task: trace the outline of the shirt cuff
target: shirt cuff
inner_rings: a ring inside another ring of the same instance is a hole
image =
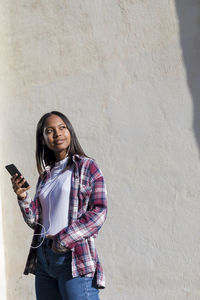
[[[72,251],[73,251],[76,244],[77,243],[74,241],[65,233],[65,229],[62,230],[54,236],[54,238],[55,242],[56,242],[62,246]],[[61,240],[60,236],[61,236],[63,232],[67,235],[66,236],[65,238]]]
[[[28,192],[26,192],[26,198],[23,200],[18,199],[19,206],[22,208],[28,208],[31,202],[31,198]]]

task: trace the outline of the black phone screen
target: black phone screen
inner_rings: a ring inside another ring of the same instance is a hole
[[[19,170],[18,170],[14,164],[9,164],[11,165],[6,165],[5,167],[10,174],[12,176],[16,174],[17,172],[18,176],[19,177],[22,175]],[[28,182],[26,180],[25,182],[22,186],[22,188],[25,188],[29,186]]]

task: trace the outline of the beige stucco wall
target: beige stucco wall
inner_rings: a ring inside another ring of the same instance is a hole
[[[32,233],[23,220],[10,185],[9,176],[4,169],[4,165],[14,162],[32,185],[31,193],[33,197],[37,174],[34,157],[36,124],[43,113],[55,109],[64,112],[72,122],[85,152],[96,159],[104,174],[108,188],[109,214],[97,241],[98,252],[106,273],[107,287],[101,294],[102,300],[185,300],[196,300],[200,298],[200,196],[199,181],[200,177],[199,146],[200,142],[199,91],[200,68],[199,38],[200,2],[193,0],[146,1],[140,0],[78,0],[74,1],[34,0],[2,0],[0,14],[0,82],[1,122],[1,202],[3,217],[0,227],[3,231],[3,242],[0,251],[4,251],[5,273],[1,267],[1,278],[7,281],[7,298],[2,294],[0,298],[6,300],[23,299],[30,300],[34,299],[34,277],[22,275]]]

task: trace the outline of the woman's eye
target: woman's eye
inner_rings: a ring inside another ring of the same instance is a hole
[[[61,130],[65,129],[67,127],[63,125],[63,126],[60,127]]]
[[[47,132],[47,134],[52,132],[52,129],[49,129],[45,132]]]

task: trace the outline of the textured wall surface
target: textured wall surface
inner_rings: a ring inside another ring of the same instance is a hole
[[[34,157],[35,145],[35,127],[42,114],[55,109],[64,112],[72,122],[85,152],[96,159],[104,174],[108,188],[109,214],[97,241],[97,249],[106,273],[107,287],[101,293],[101,300],[196,300],[200,299],[200,166],[199,162],[200,130],[200,107],[199,96],[200,62],[200,42],[199,38],[200,22],[200,0],[171,0],[165,1],[153,0],[149,1],[137,0],[75,0],[33,0],[2,0],[0,16],[0,66],[1,132],[1,191],[7,290],[7,300],[19,299],[34,300],[34,277],[22,275],[31,240],[32,232],[24,222],[16,202],[16,198],[12,191],[8,175],[4,169],[4,165],[12,162],[16,164],[32,186],[31,193],[33,197],[37,175]]]

